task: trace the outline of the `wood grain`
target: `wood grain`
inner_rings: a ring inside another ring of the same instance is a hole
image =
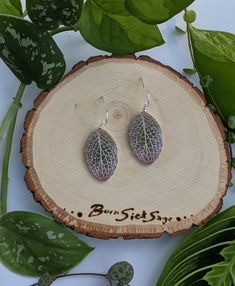
[[[231,177],[230,156],[223,125],[219,117],[208,108],[203,94],[178,72],[146,56],[134,57],[136,56],[98,56],[79,63],[52,90],[42,92],[35,101],[34,109],[28,112],[24,123],[25,132],[22,138],[21,146],[23,162],[26,168],[25,180],[29,190],[33,193],[35,200],[41,203],[46,210],[52,213],[55,219],[81,233],[100,238],[123,237],[128,239],[135,238],[149,238],[158,237],[164,232],[174,235],[182,233],[193,225],[200,225],[219,211]],[[129,122],[134,115],[142,110],[146,95],[138,82],[141,76],[144,80],[145,86],[150,91],[151,99],[149,113],[156,118],[162,129],[163,135],[163,149],[158,159],[150,166],[143,166],[136,159],[128,145],[127,131]],[[83,148],[85,140],[92,129],[97,128],[103,119],[107,108],[109,112],[109,121],[105,128],[116,141],[119,153],[119,161],[117,169],[109,181],[102,183],[97,181],[88,171],[83,158]]]

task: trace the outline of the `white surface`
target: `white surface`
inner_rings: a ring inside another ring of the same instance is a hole
[[[132,286],[154,286],[168,257],[183,237],[172,238],[165,235],[161,239],[141,240],[135,240],[125,241],[122,239],[104,241],[79,235],[79,237],[91,245],[96,248],[82,263],[73,270],[73,272],[96,272],[105,273],[112,264],[118,261],[125,260],[129,261],[135,268],[135,276],[131,283]],[[33,101],[40,91],[33,85],[28,87],[23,100],[23,106],[19,113],[15,134],[11,160],[9,194],[9,211],[18,210],[27,210],[45,214],[41,206],[34,201],[31,194],[27,190],[23,178],[25,171],[21,161],[21,157],[19,153],[19,143],[23,131],[22,127],[26,111],[32,108]],[[172,67],[181,72],[183,67],[191,67],[191,61],[190,59],[185,36],[177,34],[174,29],[175,23],[183,27],[182,14],[159,26],[166,41],[166,45],[140,53],[146,54]],[[200,28],[229,31],[235,33],[234,17],[235,7],[235,2],[231,0],[196,0],[192,7],[197,13],[197,20],[194,24]],[[66,58],[68,71],[76,63],[81,60],[86,60],[88,57],[105,53],[95,49],[89,45],[80,37],[79,33],[75,33],[69,32],[55,37]],[[17,80],[4,64],[0,60],[0,118],[2,118],[13,97],[14,96],[19,84]],[[16,275],[0,265],[0,286],[27,286],[38,281],[34,278],[27,278]],[[63,286],[67,285],[72,286],[78,285],[89,286],[103,286],[107,284],[103,279],[85,277],[87,278],[74,278],[60,279],[52,285]],[[227,195],[224,200],[224,209],[235,203],[235,199],[234,188],[230,188]],[[198,81],[196,76],[190,78],[196,85]]]

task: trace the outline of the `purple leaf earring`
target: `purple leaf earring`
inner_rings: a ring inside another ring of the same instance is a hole
[[[94,176],[100,181],[107,181],[113,174],[117,166],[118,160],[116,143],[109,133],[102,128],[107,124],[108,118],[108,110],[106,116],[106,120],[101,123],[99,127],[91,132],[88,137],[85,144],[84,149],[84,157],[89,169]]]
[[[147,91],[148,99],[144,106],[143,111],[135,115],[130,124],[129,129],[129,142],[132,149],[137,158],[144,164],[147,165],[152,164],[158,157],[161,152],[162,148],[162,132],[160,126],[153,116],[148,113],[148,109],[150,101],[150,96],[149,91]],[[145,89],[142,77],[140,78],[143,89]]]

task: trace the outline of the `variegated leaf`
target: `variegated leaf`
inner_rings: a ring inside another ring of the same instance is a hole
[[[160,126],[154,118],[147,112],[143,111],[135,116],[131,123],[129,127],[129,141],[132,148],[135,154],[140,161],[144,164],[150,164],[154,162],[158,157],[162,149],[162,134]]]
[[[43,31],[30,22],[23,19],[7,15],[0,15],[0,57],[23,84],[29,84],[33,81],[37,82],[38,87],[44,89],[52,86],[63,76],[65,69],[65,61],[62,53],[48,32]]]
[[[116,168],[118,162],[117,151],[117,147],[115,142],[108,132],[107,132],[101,128],[99,128],[92,131],[88,137],[87,141],[86,141],[84,150],[85,160],[87,163],[88,167],[91,172],[97,179],[101,181],[105,181],[109,179],[113,174]]]
[[[56,276],[49,275],[47,272],[46,274],[45,274],[41,277],[40,278],[38,282],[38,286],[51,286],[54,281],[56,280]]]
[[[81,15],[83,4],[83,0],[59,0],[61,1],[55,0],[27,0],[26,3],[27,8],[29,17],[35,24],[44,29],[48,30],[52,30],[58,28],[60,24],[68,26],[75,24],[79,19]]]

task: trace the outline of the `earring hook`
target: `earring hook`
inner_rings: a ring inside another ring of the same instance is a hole
[[[145,89],[145,87],[144,82],[142,77],[140,77],[141,84],[143,89],[147,92],[147,102],[145,102],[143,110],[145,112],[149,111],[148,110],[148,108],[150,104],[150,95],[149,91]]]
[[[106,111],[106,116],[105,120],[102,121],[99,127],[100,128],[102,128],[106,126],[108,121],[109,115],[109,113],[107,109]]]

